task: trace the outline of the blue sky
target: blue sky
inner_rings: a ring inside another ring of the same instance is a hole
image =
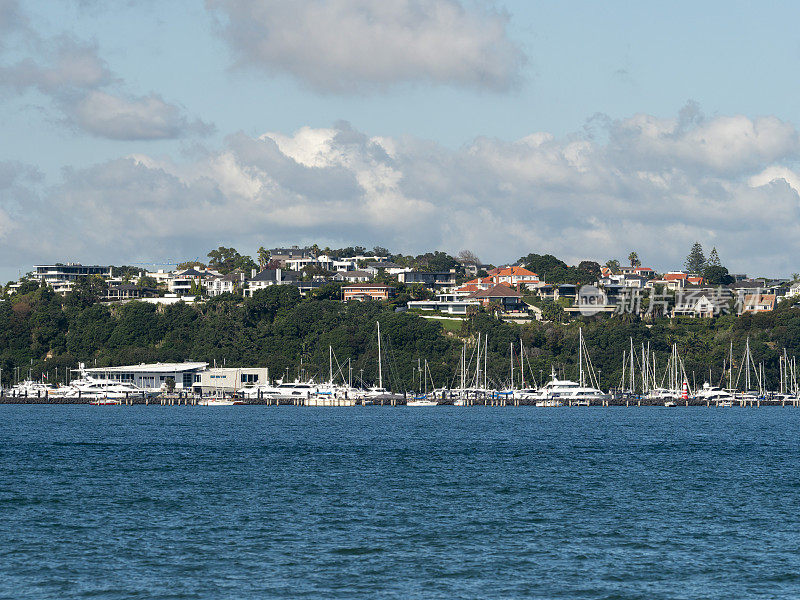
[[[0,179],[0,279],[9,279],[35,262],[58,260],[115,263],[195,257],[222,243],[251,253],[260,245],[301,242],[381,244],[402,251],[475,249],[486,261],[509,261],[529,252],[552,252],[568,260],[622,258],[633,248],[656,268],[679,267],[693,239],[719,247],[722,259],[737,271],[785,274],[794,271],[798,201],[796,173],[800,37],[795,30],[799,9],[795,3],[478,2],[450,0],[300,0],[285,7],[273,0],[210,0],[206,2],[0,0],[0,12],[17,16],[0,22],[0,101],[4,106],[0,158],[8,174]],[[31,236],[54,240],[37,249],[19,241]],[[182,223],[176,234],[164,222]]]

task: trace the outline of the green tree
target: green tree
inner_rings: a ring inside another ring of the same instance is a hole
[[[615,259],[611,259],[606,262],[605,266],[614,274],[618,273],[620,268],[620,264],[619,260]]]
[[[207,267],[204,263],[197,261],[188,261],[180,263],[176,266],[178,270],[182,271],[187,270],[193,268],[205,269]]]
[[[702,274],[703,271],[706,265],[706,259],[701,245],[699,242],[695,242],[692,247],[690,252],[685,261],[685,268],[690,273]]]
[[[633,251],[628,255],[628,259],[630,263],[631,267],[637,267],[641,266],[641,262],[639,258],[637,252]]]
[[[708,266],[718,267],[722,266],[716,247],[713,247],[711,252],[708,258],[707,265]]]
[[[595,261],[591,261],[585,260],[578,263],[578,270],[588,274],[593,278],[599,278],[601,274],[601,269],[600,265]]]
[[[554,323],[560,323],[564,321],[565,317],[565,312],[562,306],[552,301],[547,301],[542,308],[542,318],[547,321],[550,321]]]
[[[265,269],[270,261],[270,255],[268,251],[262,246],[257,250],[257,255],[259,266],[261,270]]]
[[[706,284],[711,285],[728,285],[734,282],[734,278],[730,276],[727,268],[721,266],[709,265],[703,270],[702,275]]]

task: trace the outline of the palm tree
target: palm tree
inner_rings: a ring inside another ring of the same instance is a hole
[[[268,251],[262,246],[258,249],[257,256],[260,269],[265,269],[270,260],[270,255]]]
[[[630,260],[631,267],[636,267],[641,266],[641,262],[636,252],[631,252],[628,257],[629,262]]]

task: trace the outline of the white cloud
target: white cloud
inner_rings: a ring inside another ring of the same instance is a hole
[[[122,262],[155,258],[192,258],[221,243],[251,251],[259,245],[276,243],[379,244],[403,252],[473,248],[485,261],[508,261],[530,252],[552,253],[574,263],[585,258],[603,260],[637,251],[643,260],[661,269],[680,266],[693,241],[717,247],[726,265],[737,271],[768,274],[791,273],[799,266],[791,261],[800,254],[800,197],[794,187],[799,180],[789,166],[799,159],[794,126],[779,122],[763,129],[764,119],[722,117],[670,128],[669,137],[628,126],[628,121],[610,122],[607,143],[537,132],[512,142],[480,137],[457,151],[417,138],[373,138],[342,124],[326,129],[302,128],[292,135],[271,133],[256,139],[240,133],[229,137],[224,148],[189,162],[140,155],[66,173],[63,183],[45,196],[48,209],[58,223],[46,245],[60,250],[47,260],[72,258]],[[705,154],[678,152],[699,136],[722,130],[740,168],[735,172],[716,166]],[[644,145],[651,150],[648,158],[639,151]],[[652,124],[659,120],[636,118]]]
[[[68,124],[93,135],[111,139],[134,140],[170,139],[194,135],[206,135],[214,128],[198,120],[190,120],[180,106],[167,102],[155,93],[139,96],[125,93],[124,84],[112,71],[100,55],[97,47],[63,35],[52,38],[42,38],[30,30],[28,36],[31,55],[13,64],[0,64],[0,87],[22,94],[33,88],[49,99],[63,114]],[[6,8],[7,0],[0,0],[0,31],[7,19],[11,24],[13,4]]]
[[[112,83],[114,79],[106,63],[99,57],[97,47],[92,45],[83,44],[69,37],[63,37],[47,42],[37,60],[29,57],[11,66],[0,67],[0,83],[22,91],[32,87],[48,95],[68,94],[76,90],[92,89]]]
[[[239,65],[253,66],[271,73],[288,73],[317,90],[338,93],[384,88],[400,83],[424,82],[493,90],[506,90],[515,83],[524,60],[522,52],[508,37],[506,29],[507,17],[485,8],[466,8],[457,0],[258,0],[207,0],[206,5],[221,17],[223,34],[234,52]]]
[[[93,90],[65,109],[76,124],[88,132],[101,137],[123,140],[139,140],[170,139],[193,133],[206,134],[213,128],[199,121],[189,122],[182,112],[177,106],[167,103],[154,93],[144,97],[130,97],[118,96],[97,90]]]

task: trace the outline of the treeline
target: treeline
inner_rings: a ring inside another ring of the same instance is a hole
[[[689,375],[699,386],[712,368],[714,381],[718,382],[731,341],[737,362],[748,336],[755,360],[764,363],[769,386],[778,387],[778,357],[785,346],[791,355],[800,348],[800,310],[785,305],[770,313],[702,319],[659,319],[645,323],[635,316],[582,318],[567,325],[534,322],[523,325],[501,322],[490,312],[473,313],[456,331],[445,331],[440,322],[397,310],[394,304],[371,302],[342,303],[325,292],[304,300],[293,286],[276,286],[257,292],[251,299],[224,295],[197,305],[178,304],[160,307],[140,302],[116,305],[98,304],[86,288],[62,298],[44,287],[0,301],[0,367],[4,384],[8,386],[17,366],[23,375],[62,374],[80,362],[108,366],[146,362],[196,360],[232,366],[266,366],[274,376],[299,374],[301,362],[306,375],[327,378],[329,345],[347,374],[346,359],[351,359],[353,381],[373,384],[377,378],[376,322],[380,320],[385,352],[384,363],[385,383],[397,391],[410,388],[418,359],[427,360],[436,386],[457,386],[462,345],[466,339],[468,358],[473,352],[476,333],[488,335],[489,376],[498,387],[508,382],[510,348],[513,343],[517,356],[520,337],[529,359],[525,379],[547,377],[552,364],[567,377],[576,377],[578,326],[582,328],[603,387],[617,386],[621,375],[623,351],[629,349],[631,337],[637,352],[643,342],[655,352],[662,370],[673,343],[677,344]]]

